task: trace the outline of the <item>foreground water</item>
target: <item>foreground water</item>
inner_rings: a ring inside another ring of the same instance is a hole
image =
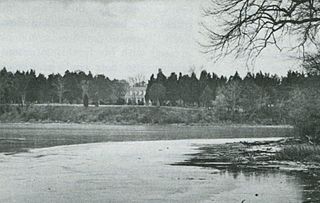
[[[34,149],[27,153],[21,153],[10,155],[0,154],[0,202],[141,202],[269,202],[304,202],[305,198],[305,180],[298,176],[277,172],[237,172],[219,171],[215,169],[186,166],[172,166],[171,164],[188,159],[189,154],[195,153],[201,144],[220,144],[228,142],[278,139],[280,138],[256,138],[242,139],[215,139],[129,142],[115,142],[75,145],[52,147],[53,148]]]

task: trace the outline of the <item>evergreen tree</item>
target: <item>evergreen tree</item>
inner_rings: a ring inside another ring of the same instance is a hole
[[[152,74],[148,82],[146,90],[145,100],[147,103],[150,99],[151,101],[150,96],[150,89],[151,87],[155,82],[154,74]]]
[[[175,73],[171,73],[171,74],[168,78],[166,84],[166,100],[170,101],[171,106],[172,105],[176,105],[176,102],[179,98],[179,94],[178,79],[176,74]]]
[[[5,69],[7,68],[3,68],[0,72],[0,104],[7,104],[11,102],[14,98],[13,89],[14,88],[12,78],[12,73],[10,73]]]
[[[37,101],[40,103],[45,103],[50,101],[49,99],[49,95],[47,79],[43,74],[39,74],[37,78],[36,79],[36,91],[38,92],[37,97]]]
[[[70,104],[75,103],[80,103],[82,96],[82,92],[81,85],[77,78],[77,74],[75,72],[71,72],[67,70],[64,75],[63,77],[64,85],[64,94],[63,96]]]
[[[182,102],[183,100],[183,105],[186,106],[187,104],[191,104],[193,100],[192,97],[192,90],[190,84],[191,86],[191,77],[190,79],[189,75],[184,75],[180,77],[179,78],[179,86],[181,97]]]
[[[84,94],[83,101],[84,108],[85,106],[87,108],[89,105],[89,99],[87,94]]]
[[[158,69],[158,74],[157,75],[156,82],[162,84],[164,86],[166,86],[166,81],[167,79],[165,75],[163,74],[162,69]]]
[[[199,82],[199,90],[202,94],[203,92],[208,85],[208,89],[209,87],[212,93],[212,89],[209,86],[209,81],[211,78],[210,74],[207,73],[207,71],[203,70],[200,75]]]
[[[166,94],[166,90],[164,86],[160,83],[155,83],[150,87],[150,91],[149,95],[150,99],[154,105],[155,104],[158,105],[158,106],[163,104],[163,103],[165,99]]]
[[[38,97],[39,91],[38,93],[39,87],[37,83],[37,79],[35,70],[29,70],[31,71],[27,71],[26,75],[28,83],[27,84],[26,97],[26,101],[33,103],[38,102]]]
[[[195,73],[193,72],[191,75],[189,82],[190,82],[189,87],[191,88],[191,92],[189,100],[191,101],[192,105],[194,105],[196,103],[199,107],[200,101],[200,97],[201,91],[199,85],[199,80],[197,78]]]

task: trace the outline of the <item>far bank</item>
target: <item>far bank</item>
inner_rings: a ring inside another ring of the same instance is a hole
[[[115,105],[110,105],[95,107],[94,106],[84,107],[80,105],[56,105],[37,104],[26,106],[12,105],[2,106],[2,110],[0,113],[0,122],[10,123],[17,122],[22,123],[26,122],[37,123],[93,123],[116,124],[124,125],[145,124],[170,124],[193,125],[213,125],[230,124],[271,125],[277,125],[284,124],[269,120],[258,120],[254,122],[244,120],[237,123],[225,121],[221,122],[215,114],[215,109],[202,107],[192,108],[161,106],[147,106]]]

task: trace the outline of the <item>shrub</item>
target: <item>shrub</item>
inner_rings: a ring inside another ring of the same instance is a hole
[[[5,104],[0,104],[0,115],[1,115],[9,111],[9,105]]]
[[[83,103],[84,107],[88,107],[89,105],[89,99],[86,93],[83,98]]]
[[[299,161],[320,161],[320,146],[316,145],[301,144],[299,145],[293,145],[285,146],[281,151],[276,154],[276,159],[280,160]]]
[[[294,90],[291,94],[291,98],[288,103],[289,109],[289,117],[292,123],[297,130],[299,134],[303,139],[316,143],[320,143],[320,90],[315,87],[307,88]]]

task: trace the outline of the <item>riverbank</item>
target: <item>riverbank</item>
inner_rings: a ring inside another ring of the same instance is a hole
[[[141,124],[180,124],[203,123],[210,123],[216,122],[212,112],[202,108],[185,108],[165,107],[143,106],[129,106],[123,105],[115,106],[109,106],[91,107],[86,108],[82,106],[74,105],[32,105],[27,107],[10,106],[10,109],[1,115],[0,116],[0,121],[5,122],[45,122],[49,123],[53,122],[64,123],[94,123],[117,124],[124,124],[128,125]]]
[[[308,194],[309,198],[307,202],[316,202],[320,201],[320,146],[314,145],[309,145],[304,143],[300,140],[295,138],[287,138],[279,140],[246,142],[239,142],[219,144],[208,144],[198,146],[199,153],[189,154],[189,158],[182,162],[180,162],[172,165],[195,166],[206,168],[212,168],[220,170],[237,171],[244,171],[248,172],[253,171],[277,171],[302,176],[305,178],[310,179],[310,184],[312,184],[312,189],[309,189]]]
[[[149,124],[172,124],[195,125],[232,124],[220,121],[217,118],[213,109],[199,107],[195,108],[173,107],[167,107],[163,106],[159,107],[153,106],[142,106],[112,105],[95,107],[91,106],[87,108],[80,105],[48,105],[41,104],[37,105],[31,105],[22,107],[17,105],[6,106],[0,114],[0,122],[15,123],[31,122],[32,123],[97,123],[122,125]],[[271,121],[260,121],[256,123],[248,122],[247,124],[277,125],[278,124]],[[244,120],[242,124],[246,123]]]
[[[294,138],[287,138],[279,140],[248,142],[241,142],[229,143],[218,145],[204,145],[199,147],[200,152],[192,155],[191,158],[179,164],[186,165],[220,168],[256,170],[259,169],[263,170],[266,169],[274,169],[286,171],[309,171],[315,169],[319,170],[319,176],[320,174],[320,153],[319,146],[308,145],[303,143],[300,139]],[[289,148],[295,148],[294,152],[287,149]],[[300,158],[297,158],[296,154],[300,154],[301,154]]]

